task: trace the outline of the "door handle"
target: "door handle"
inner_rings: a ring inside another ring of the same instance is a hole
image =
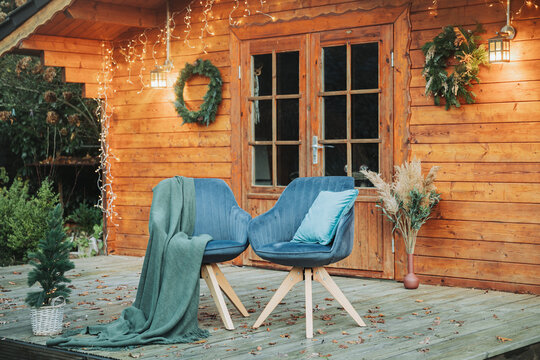
[[[317,136],[313,136],[312,139],[312,144],[311,146],[313,150],[312,151],[312,164],[318,164],[318,149],[329,148],[334,148],[334,146],[332,145],[320,145],[318,142],[318,138]]]

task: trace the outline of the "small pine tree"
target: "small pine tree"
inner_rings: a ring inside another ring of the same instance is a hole
[[[48,231],[47,236],[39,241],[37,251],[29,253],[29,258],[34,259],[29,263],[35,267],[28,275],[28,286],[33,286],[37,281],[41,286],[43,290],[29,293],[25,300],[29,306],[38,308],[45,305],[50,305],[52,299],[62,295],[66,300],[71,290],[64,284],[72,281],[63,276],[65,272],[74,268],[74,263],[69,260],[69,253],[72,245],[66,240],[66,235],[63,228],[62,206],[59,204],[51,211],[48,221]]]

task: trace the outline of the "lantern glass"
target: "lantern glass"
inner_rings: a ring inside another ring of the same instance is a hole
[[[497,36],[488,40],[488,44],[489,58],[490,63],[505,62],[510,62],[510,39],[501,36]]]
[[[166,72],[162,71],[163,70],[158,67],[155,68],[155,69],[150,72],[150,84],[152,88],[166,88],[167,86],[167,79]]]

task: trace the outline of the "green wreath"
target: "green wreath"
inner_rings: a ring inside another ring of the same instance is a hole
[[[479,83],[478,73],[480,65],[489,63],[487,53],[484,45],[478,45],[479,38],[478,34],[484,32],[480,25],[473,31],[466,31],[460,27],[447,26],[431,41],[422,46],[422,50],[425,56],[425,62],[422,74],[426,81],[425,94],[433,96],[435,105],[440,105],[440,97],[446,100],[445,107],[447,111],[451,106],[460,107],[459,99],[463,99],[469,104],[474,103],[475,93],[468,89],[475,83]],[[454,58],[457,62],[453,72],[449,75],[446,70],[449,58]]]
[[[182,124],[187,123],[192,123],[196,122],[207,125],[215,121],[215,116],[219,105],[222,99],[222,79],[219,70],[208,60],[197,59],[194,65],[187,63],[179,76],[175,85],[175,90],[176,98],[175,105],[177,112],[183,119]],[[203,103],[198,111],[191,111],[187,108],[183,97],[183,93],[186,81],[195,74],[208,77],[210,80],[207,93],[203,97]]]

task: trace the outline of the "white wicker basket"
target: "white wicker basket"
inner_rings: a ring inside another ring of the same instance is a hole
[[[32,330],[34,335],[45,335],[47,336],[60,334],[62,331],[62,325],[65,303],[65,299],[62,297],[57,297],[51,300],[51,306],[45,306],[38,308],[31,308],[31,318]]]

